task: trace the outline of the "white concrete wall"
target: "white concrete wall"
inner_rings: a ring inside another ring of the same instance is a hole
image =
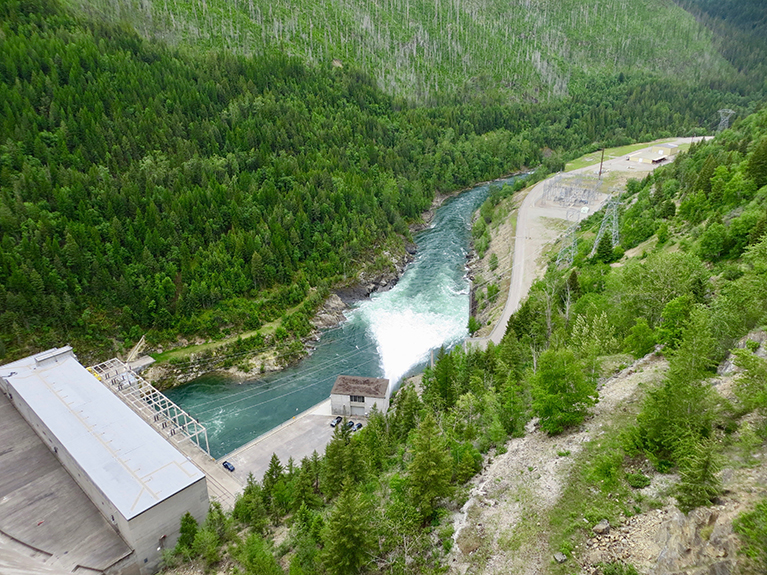
[[[384,413],[388,412],[389,403],[388,399],[382,398],[365,397],[365,411],[369,414],[375,404],[379,412]]]
[[[164,549],[174,549],[180,534],[180,519],[188,510],[200,525],[205,521],[209,505],[206,477],[197,482],[147,510],[130,520],[125,535],[127,541],[135,551],[137,563],[142,575],[150,575],[158,570],[162,552],[160,539],[165,537],[162,543]]]
[[[350,395],[331,394],[331,411],[332,415],[339,415],[348,417],[351,413],[350,406]]]
[[[349,417],[351,414],[351,408],[350,395],[331,394],[331,414]],[[388,412],[389,400],[384,398],[365,397],[365,413],[370,413],[374,405],[378,405],[378,411],[384,413]],[[356,402],[354,405],[363,405]]]
[[[200,525],[205,519],[209,505],[207,486],[205,477],[183,490],[128,521],[89,477],[67,450],[63,448],[38,416],[8,382],[0,379],[0,389],[10,397],[13,404],[22,416],[59,460],[62,465],[106,519],[116,530],[134,551],[132,555],[141,575],[150,575],[158,570],[162,550],[157,550],[161,536],[166,535],[164,548],[174,548],[179,536],[180,518],[188,511],[195,517]],[[126,574],[136,572],[131,567],[132,561],[122,562],[117,570],[111,569],[110,573]]]

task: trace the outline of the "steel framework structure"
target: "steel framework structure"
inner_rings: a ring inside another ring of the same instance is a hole
[[[577,237],[576,232],[579,227],[579,223],[577,223],[569,228],[565,234],[564,245],[557,256],[556,267],[560,267],[563,263],[568,267],[572,265],[575,256],[577,252]]]
[[[596,199],[597,189],[599,183],[597,179],[583,174],[570,177],[566,177],[560,174],[549,180],[545,183],[544,192],[541,198],[545,201],[553,201],[564,207],[572,207],[578,205],[588,205]]]
[[[720,121],[719,125],[717,129],[717,133],[721,132],[729,127],[729,121],[732,115],[736,113],[734,110],[728,109],[721,109],[718,110],[720,117]]]
[[[162,435],[172,443],[179,445],[185,441],[189,441],[210,456],[210,453],[206,428],[190,415],[141,377],[135,373],[124,363],[118,359],[115,358],[88,368],[93,375],[127,404],[134,411]]]
[[[593,257],[597,250],[600,241],[609,228],[611,234],[612,246],[613,248],[619,244],[619,228],[618,207],[620,204],[620,197],[612,197],[609,201],[605,209],[605,213],[599,230],[594,243],[589,257]]]

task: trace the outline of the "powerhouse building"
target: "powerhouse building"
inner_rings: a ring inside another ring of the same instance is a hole
[[[181,516],[188,511],[200,522],[204,521],[209,505],[206,477],[198,468],[80,364],[69,346],[50,350],[0,367],[0,388],[80,487],[132,550],[133,560],[123,561],[114,573],[149,575],[157,570],[163,549],[174,547],[178,539]]]

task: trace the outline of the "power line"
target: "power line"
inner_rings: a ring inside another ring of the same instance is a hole
[[[564,246],[560,251],[557,257],[556,264],[557,269],[563,264],[567,267],[571,266],[577,253],[577,237],[576,232],[579,228],[580,224],[576,223],[567,230],[564,242]]]
[[[229,415],[234,415],[242,412],[246,410],[255,408],[288,396],[312,388],[324,382],[320,380],[305,386],[303,386],[275,397],[253,404],[248,404],[247,406],[233,410],[229,410],[225,413]],[[235,405],[239,403],[243,403],[246,399],[249,399],[253,396],[249,396],[232,403],[220,406],[214,409],[209,409],[196,413],[196,415],[200,415],[216,411],[217,409],[221,409],[230,405]],[[371,359],[360,365],[365,365],[373,361],[373,359]]]
[[[613,249],[619,244],[619,226],[618,207],[620,204],[620,197],[612,197],[609,201],[605,209],[605,213],[599,230],[593,245],[591,253],[589,257],[593,257],[597,251],[600,241],[605,233],[611,232],[611,241]]]
[[[267,382],[271,385],[269,390],[262,390],[252,394],[253,389],[249,388],[228,396],[229,398],[249,393],[248,397],[256,395],[285,386],[299,378],[289,375],[285,375]],[[323,369],[339,363],[343,360],[345,360],[370,350],[376,345],[370,344],[362,348],[356,349],[344,355],[318,364],[314,366],[317,369]],[[211,400],[197,405],[196,408],[215,403],[218,400]],[[280,384],[283,380],[288,380],[285,384]]]

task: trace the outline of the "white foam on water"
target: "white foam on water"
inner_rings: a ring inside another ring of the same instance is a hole
[[[367,333],[377,347],[384,376],[396,385],[406,373],[414,367],[427,361],[432,350],[451,346],[463,340],[467,335],[468,305],[467,291],[458,292],[448,285],[452,282],[446,279],[445,283],[427,293],[411,296],[405,283],[362,304],[354,313],[355,319],[365,322]]]

